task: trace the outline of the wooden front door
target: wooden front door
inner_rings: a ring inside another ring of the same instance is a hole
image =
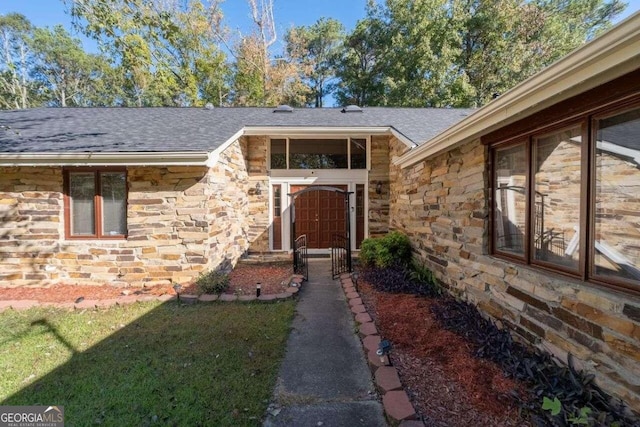
[[[308,248],[317,249],[321,249],[330,248],[333,234],[336,233],[346,234],[346,224],[345,211],[346,207],[344,194],[328,191],[320,190],[306,193],[299,196],[295,199],[296,238],[301,235],[306,234]],[[307,186],[291,186],[291,192],[294,193],[303,189],[307,188]],[[346,191],[348,186],[340,185],[342,186],[332,186]]]

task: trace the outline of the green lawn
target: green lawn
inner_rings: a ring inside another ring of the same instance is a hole
[[[67,425],[259,425],[270,398],[294,311],[294,302],[288,301],[270,304],[258,303],[237,304],[223,303],[188,305],[173,303],[140,303],[123,307],[72,312],[54,309],[35,309],[19,312],[9,310],[0,314],[0,405],[63,405]]]

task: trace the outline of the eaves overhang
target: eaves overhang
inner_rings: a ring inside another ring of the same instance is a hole
[[[403,168],[411,166],[418,162],[515,122],[560,102],[638,69],[640,62],[640,12],[637,12],[604,34],[581,47],[521,83],[451,127],[403,155],[393,160],[394,164]]]
[[[16,153],[0,153],[0,166],[129,166],[207,166],[210,161],[210,153],[206,151],[196,152],[76,152],[64,152],[60,153],[52,152]]]

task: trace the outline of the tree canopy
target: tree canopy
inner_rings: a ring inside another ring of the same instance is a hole
[[[247,34],[230,32],[217,0],[63,0],[77,30],[98,42],[100,54],[84,52],[80,41],[61,26],[37,28],[24,16],[16,13],[0,15],[0,109],[17,109],[41,106],[199,106],[209,103],[220,106],[271,106],[279,104],[320,107],[333,100],[336,105],[435,107],[479,107],[607,29],[626,6],[619,0],[369,0],[364,16],[349,33],[339,21],[324,16],[311,25],[290,27],[279,44],[272,0],[246,0],[254,28]]]

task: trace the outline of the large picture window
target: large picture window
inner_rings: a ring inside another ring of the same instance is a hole
[[[127,196],[126,171],[116,170],[86,169],[88,170],[66,170],[64,175],[65,179],[65,221],[67,238],[124,238],[127,233]]]
[[[270,169],[367,169],[367,138],[337,138],[333,139],[291,138],[279,138],[270,140]]]
[[[593,253],[591,268],[593,275],[604,279],[616,279],[640,281],[640,107],[633,110],[594,120],[594,126],[596,130],[595,137],[594,188],[592,225],[594,230],[590,249]]]
[[[587,280],[628,289],[640,291],[640,106],[597,115],[585,115],[567,126],[548,131],[543,130],[519,137],[507,143],[496,143],[492,150],[492,253],[531,265],[553,270]]]

